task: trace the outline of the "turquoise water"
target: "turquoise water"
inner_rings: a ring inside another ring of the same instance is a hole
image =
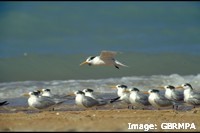
[[[0,2],[0,46],[0,82],[31,81],[71,80],[86,79],[120,78],[130,76],[172,75],[170,74],[189,75],[198,75],[200,66],[200,2]],[[118,70],[113,67],[94,67],[84,66],[80,67],[79,64],[91,55],[98,55],[103,50],[109,50],[123,52],[118,54],[116,58],[123,63],[129,66],[128,68],[122,68]]]

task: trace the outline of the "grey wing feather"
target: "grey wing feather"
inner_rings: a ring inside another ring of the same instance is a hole
[[[172,105],[172,102],[163,96],[161,95],[160,94],[159,99],[155,99],[155,102],[161,106],[162,107],[168,106]]]
[[[54,102],[53,99],[46,97],[42,97],[39,99],[39,103],[40,102],[42,107],[48,107],[56,104],[55,100]]]
[[[100,58],[103,59],[113,59],[117,53],[118,52],[108,51],[102,51],[100,55]]]
[[[188,102],[193,104],[198,105],[200,104],[200,94],[198,93],[192,93],[192,96],[187,100]]]
[[[148,100],[148,96],[147,95],[139,94],[136,99],[136,102],[142,103],[144,105],[150,105],[149,101]]]
[[[85,96],[84,100],[83,98],[82,104],[86,107],[91,107],[99,104],[99,102],[94,99],[90,97]]]
[[[176,92],[172,93],[172,96],[173,100],[180,101],[182,101],[184,99],[184,95],[183,92],[175,91]]]
[[[192,97],[198,100],[200,100],[200,93],[196,92],[194,92],[193,94],[192,92]]]
[[[186,101],[189,103],[195,105],[200,105],[200,100],[199,99],[191,98],[190,98]]]

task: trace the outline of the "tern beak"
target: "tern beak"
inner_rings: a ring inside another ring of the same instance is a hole
[[[145,94],[149,94],[150,93],[146,91],[142,92]]]
[[[31,96],[27,93],[24,93],[23,96],[27,97]]]
[[[162,89],[166,89],[162,86],[158,86],[158,88]]]
[[[38,89],[39,92],[42,92],[42,89]]]
[[[179,89],[183,89],[183,87],[182,86],[178,86],[175,88]]]
[[[112,85],[108,87],[112,88],[110,89],[117,89],[116,86]]]
[[[85,61],[81,63],[80,66],[86,64],[87,64],[89,63]]]
[[[127,93],[131,92],[129,90],[124,90],[123,92]]]
[[[67,94],[67,96],[75,96],[75,94],[74,93],[71,93]]]

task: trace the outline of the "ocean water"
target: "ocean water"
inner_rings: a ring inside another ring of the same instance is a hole
[[[50,88],[54,94],[63,94],[71,92],[75,90],[81,90],[88,87],[102,93],[116,94],[115,90],[109,89],[108,85],[124,84],[137,87],[143,90],[147,90],[162,85],[179,85],[188,82],[192,84],[196,90],[200,90],[200,36],[200,2],[1,2],[0,5],[0,90],[0,99],[15,98],[21,98],[21,94],[40,88]],[[118,51],[116,59],[130,67],[126,68],[120,68],[119,70],[114,67],[109,67],[79,66],[89,55],[99,55],[102,50]]]

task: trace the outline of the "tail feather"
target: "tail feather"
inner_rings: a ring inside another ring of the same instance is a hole
[[[6,101],[2,102],[0,102],[0,106],[1,106],[5,105],[10,104]]]
[[[116,60],[115,63],[116,61],[116,65],[125,67],[129,67],[127,65],[123,64]]]
[[[112,99],[111,98],[110,103],[112,103],[118,101],[121,101],[119,100],[120,98],[121,97],[117,97]]]

